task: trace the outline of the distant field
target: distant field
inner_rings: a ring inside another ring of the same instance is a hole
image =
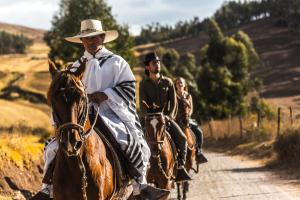
[[[24,73],[31,72],[44,71],[48,70],[47,59],[48,61],[47,55],[49,48],[43,43],[34,43],[34,45],[30,47],[27,54],[23,54],[1,55],[0,58],[0,70],[4,72],[6,71],[11,72],[19,72]]]
[[[22,34],[29,38],[30,38],[37,42],[42,42],[43,38],[43,37],[45,30],[33,28],[17,25],[0,22],[0,31],[5,31],[14,34]]]
[[[16,125],[16,126],[20,124],[25,125],[29,127],[38,127],[49,128],[50,126],[50,118],[49,120],[50,113],[50,111],[48,115],[39,108],[34,106],[33,104],[27,104],[14,101],[12,102],[4,100],[0,100],[0,127],[10,127]]]

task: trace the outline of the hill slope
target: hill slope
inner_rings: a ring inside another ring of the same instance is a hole
[[[28,27],[19,25],[15,25],[6,23],[0,22],[0,31],[4,31],[15,34],[22,34],[32,39],[37,42],[42,42],[44,33],[45,33],[45,30],[33,28]]]
[[[300,61],[299,57],[300,49],[300,34],[290,32],[287,28],[275,27],[272,19],[264,19],[249,24],[226,32],[227,36],[234,33],[238,30],[242,30],[248,34],[252,40],[261,58],[261,61],[257,67],[254,74],[262,78],[264,82],[264,87],[261,92],[263,97],[264,97],[278,105],[300,107]],[[179,53],[192,52],[197,52],[208,40],[208,36],[201,32],[198,36],[170,41],[159,44],[150,44],[138,46],[134,49],[137,53],[137,55],[142,55],[149,51],[154,49],[160,45],[167,48],[175,48]]]

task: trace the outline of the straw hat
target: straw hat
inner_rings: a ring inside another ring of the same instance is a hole
[[[114,40],[118,38],[118,32],[114,30],[106,31],[103,30],[101,21],[92,19],[86,19],[88,20],[83,20],[81,23],[81,27],[80,32],[78,35],[71,37],[66,37],[65,40],[75,43],[82,43],[81,38],[94,36],[102,34],[105,34],[105,39],[103,43],[106,43]]]

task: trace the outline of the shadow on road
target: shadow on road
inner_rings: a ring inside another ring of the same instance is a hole
[[[267,168],[268,167],[262,166],[260,167],[253,167],[245,168],[241,168],[225,169],[220,171],[227,171],[236,173],[240,173],[255,172],[260,172],[267,171],[271,170]]]

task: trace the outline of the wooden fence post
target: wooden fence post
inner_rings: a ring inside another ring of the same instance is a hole
[[[243,124],[242,117],[240,114],[239,116],[240,130],[240,137],[242,140],[243,136]]]
[[[281,136],[280,135],[280,130],[281,116],[281,109],[279,106],[278,111],[278,115],[277,128],[277,137]]]
[[[260,128],[261,118],[261,114],[259,110],[257,113],[257,124],[258,130]]]
[[[289,107],[290,111],[290,121],[292,127],[293,124],[293,111],[291,106]]]
[[[231,113],[229,116],[227,125],[228,125],[227,130],[227,134],[226,136],[225,133],[224,131],[224,137],[225,139],[227,135],[229,137],[230,137],[231,133]]]
[[[213,118],[210,118],[208,123],[210,132],[211,139],[212,137],[214,140],[214,129],[213,131],[214,127],[213,129],[213,123],[212,125]]]

